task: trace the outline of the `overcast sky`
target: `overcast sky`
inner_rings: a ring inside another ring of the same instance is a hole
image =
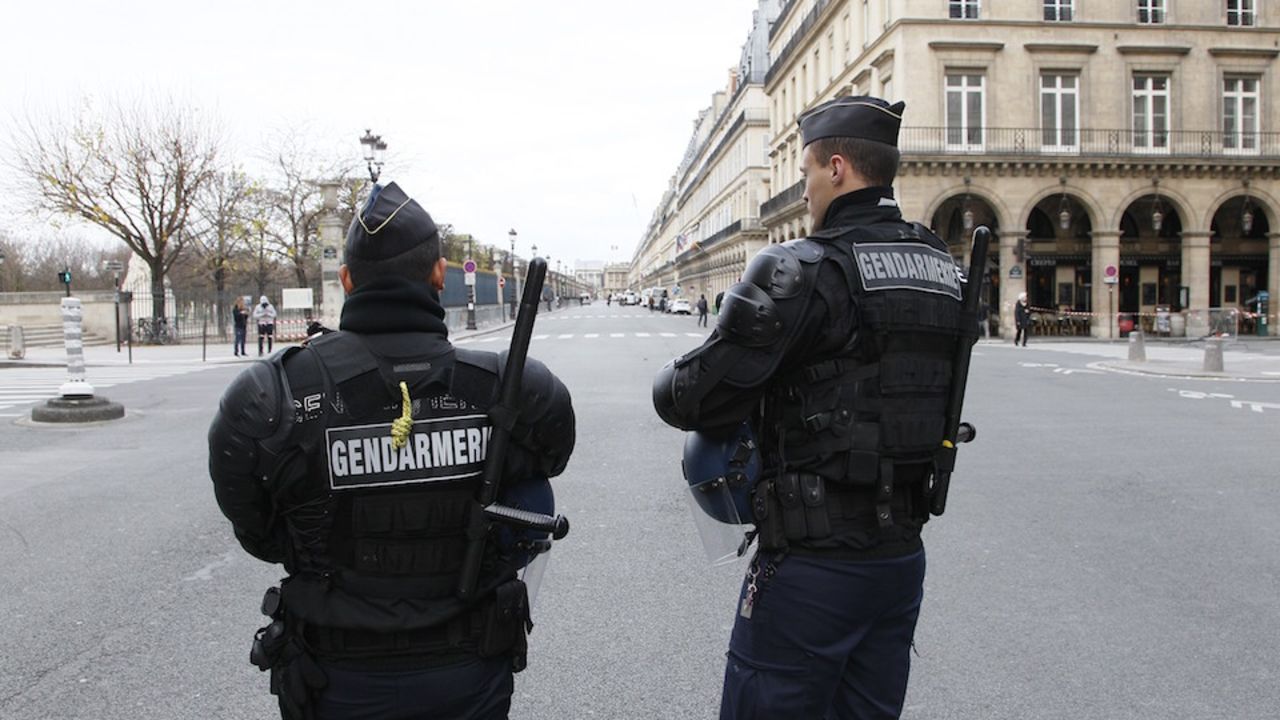
[[[628,260],[689,139],[696,114],[725,83],[747,37],[756,0],[653,0],[625,3],[578,0],[455,2],[436,1],[360,3],[222,0],[211,2],[69,0],[7,4],[5,41],[0,44],[0,94],[6,130],[13,117],[75,104],[81,95],[144,96],[173,95],[216,115],[226,131],[228,155],[252,170],[269,138],[284,130],[299,130],[319,153],[360,157],[357,139],[368,126],[390,145],[382,182],[396,180],[439,221],[505,247],[509,228],[518,230],[521,255],[535,242],[542,254],[565,260]],[[5,227],[34,222],[9,206],[0,215]]]

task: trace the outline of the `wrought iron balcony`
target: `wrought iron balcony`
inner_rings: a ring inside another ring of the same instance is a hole
[[[760,214],[761,219],[770,217],[792,203],[802,200],[804,195],[804,187],[805,183],[802,179],[788,188],[781,193],[772,197],[761,205]]]
[[[1158,131],[1137,131],[1129,129],[1082,129],[1071,131],[1057,131],[1034,128],[983,128],[903,127],[900,132],[899,148],[903,155],[944,155],[1104,157],[1242,158],[1280,158],[1280,132],[1250,132],[1244,133],[1201,130]]]

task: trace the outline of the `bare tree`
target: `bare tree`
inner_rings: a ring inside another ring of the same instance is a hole
[[[215,317],[222,318],[227,309],[225,294],[228,280],[238,260],[244,256],[249,236],[252,211],[251,200],[262,191],[260,186],[241,170],[234,168],[214,174],[196,198],[196,214],[195,230],[191,235],[191,247],[198,259],[201,272],[212,282],[215,292]]]
[[[194,110],[171,102],[129,103],[116,100],[99,113],[86,106],[77,117],[38,123],[30,118],[18,129],[14,162],[36,197],[40,208],[71,216],[108,230],[146,262],[151,271],[153,318],[158,322],[165,317],[164,278],[190,237],[187,225],[197,195],[214,173],[218,144],[215,132]]]
[[[272,145],[275,149],[271,156],[275,176],[271,182],[267,193],[275,214],[275,242],[271,250],[283,260],[291,264],[298,287],[307,287],[319,260],[319,220],[323,213],[320,182],[324,180],[336,180],[344,190],[343,202],[349,202],[357,193],[353,189],[352,166],[340,160],[327,159],[303,146],[298,138],[303,135],[298,129],[283,133]]]

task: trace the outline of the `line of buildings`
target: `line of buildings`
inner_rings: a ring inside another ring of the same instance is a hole
[[[1130,327],[1199,335],[1231,325],[1243,333],[1256,331],[1259,296],[1280,297],[1280,207],[1276,61],[1280,53],[1280,9],[1245,0],[761,0],[737,66],[695,121],[693,133],[629,265],[605,267],[606,289],[662,287],[673,293],[714,296],[734,283],[759,248],[805,236],[811,224],[804,207],[798,117],[813,106],[842,95],[867,94],[907,103],[900,141],[903,162],[895,189],[905,216],[933,227],[963,263],[971,230],[989,225],[998,239],[986,297],[994,332],[1012,334],[1014,299],[1025,290],[1045,332],[1114,337]],[[1267,318],[1275,328],[1277,301],[1270,302]]]

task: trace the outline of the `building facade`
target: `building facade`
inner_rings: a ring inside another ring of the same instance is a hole
[[[1253,331],[1259,291],[1280,292],[1280,235],[1277,228],[1280,139],[1275,66],[1280,50],[1280,10],[1249,0],[789,0],[769,31],[769,66],[764,83],[770,122],[770,196],[759,212],[771,243],[803,237],[809,228],[799,170],[802,151],[796,118],[819,103],[845,94],[869,94],[907,103],[900,141],[902,164],[896,190],[905,215],[933,227],[962,261],[973,226],[988,225],[998,240],[986,300],[1000,332],[1012,333],[1014,299],[1027,291],[1042,332],[1113,337],[1132,327],[1189,335],[1224,330]],[[1277,302],[1270,302],[1269,321],[1274,328]]]
[[[709,301],[738,280],[748,259],[767,244],[767,237],[759,218],[759,209],[768,196],[767,144],[771,132],[763,84],[767,67],[767,41],[769,25],[780,9],[778,0],[762,0],[753,16],[753,27],[743,48],[738,66],[731,71],[726,88],[713,95],[711,105],[700,113],[681,162],[653,216],[637,252],[629,284],[635,289],[658,288],[696,300],[699,295],[706,295]]]

